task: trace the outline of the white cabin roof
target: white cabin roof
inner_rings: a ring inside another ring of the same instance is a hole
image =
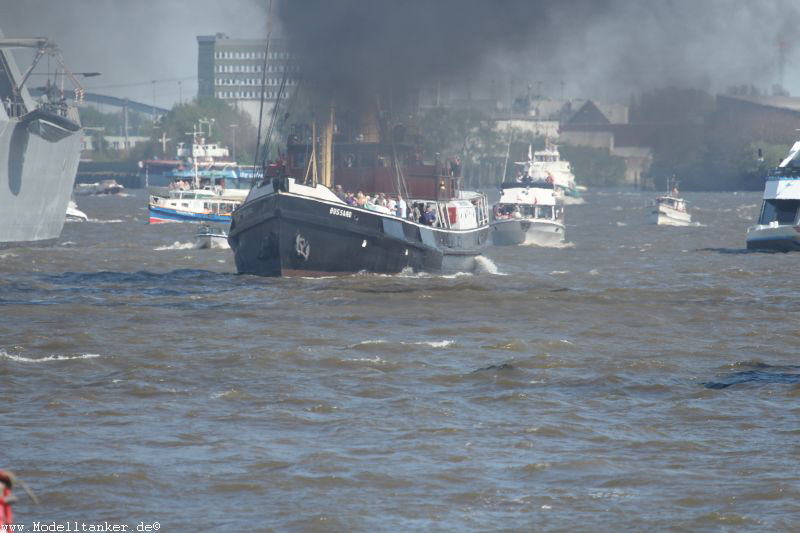
[[[536,187],[511,187],[503,190],[499,203],[504,204],[548,205],[556,205],[556,200],[553,189]]]

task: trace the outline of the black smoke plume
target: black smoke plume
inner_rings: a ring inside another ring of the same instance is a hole
[[[492,77],[542,82],[553,96],[555,86],[567,87],[574,97],[612,98],[624,102],[638,92],[669,85],[720,91],[733,84],[751,84],[767,89],[780,81],[782,71],[786,84],[800,85],[798,47],[800,4],[795,0],[352,0],[283,0],[277,7],[277,15],[307,78],[319,90],[340,98],[357,98],[374,91],[451,79],[474,81],[490,72]]]
[[[559,39],[560,28],[567,24],[579,27],[606,11],[610,0],[533,0],[286,0],[279,4],[277,13],[282,27],[299,62],[304,76],[317,89],[337,99],[358,98],[370,93],[413,87],[417,84],[472,74],[492,52],[517,52],[531,48],[542,50],[552,49]]]

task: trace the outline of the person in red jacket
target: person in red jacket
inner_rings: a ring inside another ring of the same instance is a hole
[[[14,478],[13,474],[7,471],[0,470],[0,531],[4,531],[3,526],[8,526],[13,524],[13,514],[11,505],[15,500],[14,496],[11,493],[13,486]]]

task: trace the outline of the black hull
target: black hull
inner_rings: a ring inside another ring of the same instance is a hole
[[[267,276],[308,276],[362,272],[379,273],[397,273],[409,269],[418,272],[472,271],[475,267],[475,259],[488,240],[488,226],[469,231],[443,230],[420,225],[391,216],[308,197],[283,193],[272,193],[247,202],[234,212],[228,240],[234,252],[237,273]]]
[[[748,250],[756,251],[789,252],[800,251],[800,242],[784,238],[776,238],[774,239],[762,239],[755,241],[747,241],[746,246]]]

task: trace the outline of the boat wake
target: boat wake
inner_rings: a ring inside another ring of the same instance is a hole
[[[744,248],[700,248],[693,251],[700,252],[716,252],[722,254],[741,254],[764,253],[782,253],[782,252],[763,250],[751,250]]]
[[[475,269],[477,273],[483,273],[495,275],[508,275],[501,272],[497,266],[490,258],[483,256],[479,256],[475,258]]]
[[[381,339],[376,339],[372,340],[366,340],[346,347],[349,349],[392,343],[390,344],[397,344],[407,346],[426,346],[434,348],[443,348],[451,346],[455,344],[455,340],[427,341],[402,341],[398,342]]]
[[[96,358],[102,356],[99,354],[84,354],[71,356],[65,355],[52,355],[40,358],[31,358],[13,354],[10,354],[3,350],[0,350],[0,358],[8,359],[13,361],[29,363],[41,363],[46,362]]]
[[[527,241],[520,246],[543,248],[560,249],[567,249],[574,248],[576,245],[572,242],[565,242],[545,244],[538,243],[534,241]]]
[[[796,384],[800,383],[800,366],[795,365],[781,366],[775,366],[758,362],[745,362],[735,364],[733,368],[742,368],[744,369],[729,374],[723,377],[719,381],[705,382],[701,384],[710,389],[721,389],[742,384]]]
[[[155,251],[176,250],[180,250],[195,249],[197,245],[193,242],[183,243],[176,241],[171,245],[167,245],[154,248]]]

